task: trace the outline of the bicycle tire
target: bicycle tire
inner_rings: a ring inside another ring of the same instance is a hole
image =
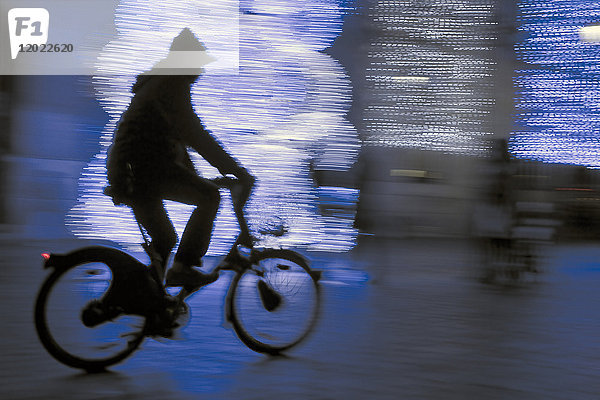
[[[243,343],[256,352],[276,355],[295,346],[304,340],[312,332],[320,313],[320,302],[321,298],[319,280],[320,274],[311,270],[306,259],[294,251],[282,249],[269,249],[263,251],[253,260],[255,265],[264,272],[264,277],[260,277],[253,268],[238,272],[233,278],[227,303],[227,314],[237,335]],[[270,306],[265,304],[258,287],[263,281],[283,298],[283,303]],[[297,332],[288,331],[293,327],[297,328]]]
[[[71,311],[77,311],[77,316],[67,310],[57,307],[63,314],[59,325],[65,325],[71,335],[77,336],[72,332],[83,332],[87,329],[98,329],[85,326],[82,321],[82,309],[71,300],[93,295],[92,290],[86,291],[86,285],[107,286],[98,292],[106,293],[113,284],[115,273],[114,269],[122,262],[130,262],[135,259],[120,251],[112,248],[98,246],[81,249],[60,257],[61,262],[46,279],[42,285],[36,299],[34,317],[37,334],[41,342],[50,355],[60,362],[68,366],[90,372],[97,372],[122,361],[132,354],[141,344],[145,338],[146,318],[142,316],[123,315],[118,318],[132,318],[138,320],[133,323],[138,325],[122,341],[124,346],[116,352],[97,358],[79,354],[70,349],[57,334],[54,322],[49,314],[54,312],[54,304],[72,308]],[[79,267],[85,268],[102,270],[103,275],[110,271],[110,282],[106,283],[98,279],[85,280],[85,272],[80,272]],[[61,292],[63,281],[68,285],[77,286],[77,290]],[[71,279],[71,274],[83,276],[79,281]],[[103,346],[107,348],[113,345],[104,343]],[[105,322],[113,325],[113,320]],[[75,336],[74,340],[81,340]],[[124,324],[129,330],[128,325]]]

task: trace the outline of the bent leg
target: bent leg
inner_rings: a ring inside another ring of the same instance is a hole
[[[217,214],[220,202],[220,196],[218,188],[215,184],[187,170],[181,170],[169,182],[165,184],[162,192],[166,199],[196,206],[186,226],[177,252],[175,256],[175,261],[188,265],[198,265],[202,256],[206,254],[209,246],[214,222]]]
[[[177,236],[174,228],[167,214],[161,199],[158,198],[154,199],[145,199],[136,201],[131,207],[138,222],[145,228],[152,239],[151,246],[162,258],[163,262],[163,269],[166,264],[169,256],[177,241]]]

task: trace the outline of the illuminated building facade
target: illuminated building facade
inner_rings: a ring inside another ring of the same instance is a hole
[[[377,2],[370,11],[372,20],[380,32],[371,43],[368,54],[370,61],[367,73],[368,90],[370,101],[364,115],[365,130],[363,134],[366,145],[386,146],[438,151],[455,154],[480,155],[487,147],[481,139],[492,134],[491,121],[494,104],[495,63],[494,56],[497,26],[494,0],[448,0],[444,1],[420,0],[386,0]]]
[[[519,14],[516,22],[521,32],[516,48],[516,53],[521,65],[515,76],[516,96],[516,127],[511,136],[511,151],[516,157],[552,163],[575,164],[596,168],[600,167],[600,47],[596,25],[600,24],[600,1],[588,0],[554,0],[544,1],[522,0],[518,2]]]

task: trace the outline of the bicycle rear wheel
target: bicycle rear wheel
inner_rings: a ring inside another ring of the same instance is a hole
[[[318,318],[320,305],[319,273],[311,271],[305,259],[297,253],[289,250],[263,250],[253,267],[235,276],[232,282],[231,293],[228,304],[228,314],[239,338],[252,350],[263,353],[277,354],[298,344],[311,332]]]
[[[59,361],[69,366],[90,371],[98,371],[123,360],[136,350],[143,341],[146,318],[140,315],[124,315],[116,308],[105,310],[106,316],[98,317],[97,309],[102,309],[102,299],[113,282],[113,273],[110,267],[102,262],[87,260],[84,254],[76,264],[57,269],[46,279],[37,297],[35,308],[35,325],[40,340],[49,353]],[[89,315],[95,316],[91,321]]]

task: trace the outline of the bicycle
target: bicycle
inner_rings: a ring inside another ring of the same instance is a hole
[[[35,327],[41,342],[50,355],[63,364],[90,372],[101,371],[124,360],[135,352],[147,337],[166,336],[163,332],[184,327],[191,317],[186,299],[203,287],[182,287],[175,296],[167,295],[165,287],[154,278],[151,265],[156,259],[142,226],[140,226],[145,243],[144,248],[153,262],[148,266],[121,250],[103,246],[89,246],[64,254],[44,253],[44,268],[52,270],[41,286],[35,305]],[[224,177],[212,180],[218,187],[229,189],[232,194],[233,206],[242,231],[229,253],[212,273],[221,276],[220,271],[233,271],[234,275],[230,282],[225,301],[225,318],[243,343],[256,352],[275,355],[290,349],[304,340],[313,329],[318,319],[320,307],[320,271],[312,270],[304,257],[295,251],[284,249],[257,249],[251,245],[245,246],[244,232],[248,232],[243,207],[250,193],[236,194],[237,179]],[[120,199],[113,197],[114,204],[119,204]]]

